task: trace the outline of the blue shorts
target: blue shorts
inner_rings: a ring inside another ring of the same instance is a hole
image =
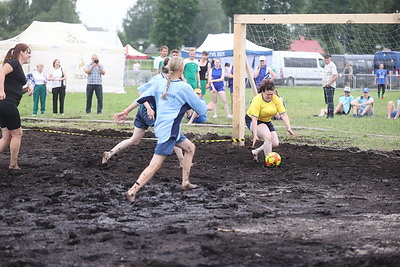
[[[180,134],[180,138],[179,140],[175,140],[177,139],[171,137],[170,139],[163,143],[159,144],[156,146],[154,154],[160,155],[163,156],[167,156],[172,155],[174,146],[186,140],[187,138],[182,134]]]
[[[374,115],[374,114],[373,110],[370,114],[367,113],[363,116],[370,116]],[[364,108],[362,108],[359,110],[359,114],[362,114],[364,112]]]
[[[397,114],[398,110],[395,110],[395,111],[391,113],[391,118],[394,118]]]
[[[151,120],[148,118],[147,111],[146,107],[144,105],[140,105],[139,109],[138,109],[134,123],[134,126],[138,128],[147,130],[149,127],[153,127],[155,122],[154,120]]]
[[[266,122],[260,121],[258,119],[257,124],[257,125],[262,124],[266,124],[270,132],[276,131],[274,127],[274,126],[270,120],[270,122]],[[246,125],[249,130],[252,131],[252,120],[246,113],[245,117]]]
[[[217,92],[224,91],[225,91],[225,89],[223,84],[222,82],[222,86],[219,86],[217,83],[216,87],[214,84],[214,88],[215,88]],[[212,87],[210,85],[210,91],[212,91]]]
[[[193,120],[193,123],[205,123],[207,118],[206,115],[201,115],[197,117]],[[188,116],[187,119],[190,120],[192,116]]]

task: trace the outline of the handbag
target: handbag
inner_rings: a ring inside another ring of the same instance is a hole
[[[61,81],[61,86],[59,86],[63,89],[66,89],[66,83],[63,83],[66,81],[64,80]],[[63,79],[64,76],[63,69],[61,67],[62,77]]]

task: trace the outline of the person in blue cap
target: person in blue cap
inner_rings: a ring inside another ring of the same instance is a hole
[[[353,110],[354,114],[353,117],[357,118],[367,116],[371,116],[374,114],[374,110],[373,105],[374,101],[373,97],[369,95],[369,89],[364,87],[363,91],[363,95],[358,97],[354,100],[351,103]]]

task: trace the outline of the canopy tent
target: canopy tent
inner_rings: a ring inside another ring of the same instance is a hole
[[[138,51],[128,44],[128,45],[125,46],[125,58],[128,59],[144,60],[149,58],[148,55],[145,54]]]
[[[96,38],[81,24],[74,24],[58,22],[44,22],[34,21],[27,29],[15,37],[4,41],[0,41],[0,60],[2,60],[9,49],[13,47],[18,43],[25,43],[29,45],[32,51],[30,62],[24,68],[26,72],[33,71],[38,63],[43,63],[45,67],[45,73],[52,69],[53,59],[59,59],[67,77],[67,92],[86,92],[87,76],[84,71],[85,66],[91,63],[91,55],[96,53],[99,57],[100,63],[104,65],[106,73],[103,77],[103,88],[104,92],[115,93],[125,93],[123,85],[125,56],[123,47],[112,46]]]
[[[201,58],[201,53],[207,50],[209,59],[216,58],[221,58],[222,64],[228,63],[233,64],[233,60],[234,34],[228,33],[223,33],[221,34],[208,34],[208,35],[202,45],[196,49],[196,58]],[[272,49],[266,48],[255,44],[247,40],[246,41],[246,55],[248,60],[249,66],[253,68],[258,64],[258,60],[261,55],[266,56],[268,66],[272,64]],[[181,53],[182,57],[189,57],[188,51],[182,51]]]

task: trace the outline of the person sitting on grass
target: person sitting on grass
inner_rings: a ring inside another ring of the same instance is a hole
[[[354,114],[353,117],[358,118],[366,116],[371,116],[374,114],[374,110],[373,105],[374,101],[373,97],[369,96],[369,89],[364,87],[363,91],[363,95],[357,98],[351,102],[351,105],[353,109]]]
[[[343,115],[347,115],[350,113],[351,109],[351,103],[354,99],[354,98],[350,93],[351,90],[350,87],[345,87],[344,90],[344,95],[340,96],[339,98],[339,102],[335,110],[334,109],[334,114]],[[327,114],[327,109],[321,109],[320,114],[313,115],[316,116],[326,116]]]
[[[398,98],[397,101],[397,110],[394,103],[394,101],[389,101],[387,105],[387,119],[392,119],[390,118],[397,119],[398,119],[400,114],[400,98]]]

